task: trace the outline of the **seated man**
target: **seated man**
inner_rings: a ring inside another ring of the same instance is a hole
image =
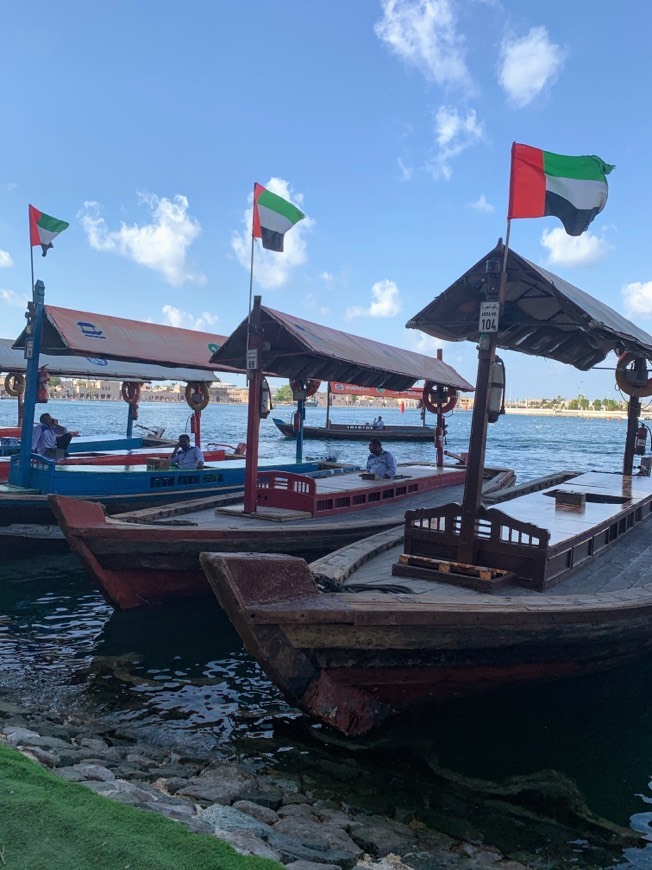
[[[188,470],[201,469],[204,465],[204,457],[202,452],[198,447],[190,445],[190,438],[188,434],[180,434],[177,445],[173,451],[170,458],[171,463],[181,469]]]
[[[40,416],[40,422],[34,426],[32,440],[32,451],[48,458],[55,458],[58,449],[66,451],[72,438],[80,433],[76,432],[70,432],[55,419],[54,420],[49,413],[45,413]]]
[[[390,452],[383,449],[380,439],[375,438],[370,440],[369,447],[370,454],[367,460],[366,468],[367,472],[372,473],[378,478],[385,479],[393,479],[397,471],[397,463],[395,457]]]

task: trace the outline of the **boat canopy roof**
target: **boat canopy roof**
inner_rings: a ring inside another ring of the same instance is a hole
[[[146,363],[175,369],[188,368],[214,371],[217,367],[210,363],[211,354],[226,340],[225,336],[99,314],[45,305],[41,343],[41,353],[57,356],[82,356],[94,359],[121,360],[133,363]],[[25,348],[26,333],[24,329],[12,347],[19,349]],[[175,378],[180,379],[177,374],[166,378]]]
[[[354,384],[363,387],[379,387],[395,390],[405,390],[421,379],[465,391],[471,391],[475,388],[451,367],[440,360],[353,335],[262,306],[260,310],[260,322],[263,338],[262,367],[268,375],[305,380],[315,378]],[[248,321],[244,320],[211,358],[211,364],[244,369],[246,362]]]
[[[652,337],[602,302],[509,249],[507,258],[505,291],[496,344],[501,348],[557,360],[585,371],[604,360],[610,351],[629,352],[652,359]],[[480,306],[487,283],[487,263],[493,261],[501,270],[504,251],[503,243],[499,241],[498,245],[409,321],[406,326],[448,341],[478,341]]]
[[[38,364],[47,368],[49,373],[56,376],[141,382],[176,380],[180,381],[213,383],[220,381],[215,372],[209,369],[175,368],[144,363],[107,359],[103,356],[89,357],[67,356],[40,354]],[[12,347],[13,339],[0,339],[0,373],[22,373],[26,372],[27,362],[22,351]]]

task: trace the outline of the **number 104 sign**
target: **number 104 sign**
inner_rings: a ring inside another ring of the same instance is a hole
[[[499,301],[482,301],[480,307],[479,332],[484,333],[494,333],[498,331],[500,307]]]

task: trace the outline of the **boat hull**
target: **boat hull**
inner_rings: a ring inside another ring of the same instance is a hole
[[[488,595],[430,606],[407,596],[321,592],[307,563],[288,557],[261,558],[247,553],[232,554],[213,553],[201,555],[202,565],[215,594],[241,636],[249,653],[256,658],[290,703],[348,735],[361,735],[383,723],[393,713],[422,702],[484,692],[503,686],[581,675],[609,667],[652,649],[652,584],[615,595],[578,595],[569,602],[562,596],[533,594],[502,601]]]
[[[425,498],[428,503],[442,502],[462,493],[463,472],[455,471],[440,478],[452,482],[418,496],[397,500],[395,504],[375,504],[360,510],[318,518],[271,520],[246,518],[230,512],[215,520],[215,510],[241,500],[235,496],[201,500],[174,508],[123,518],[106,516],[101,506],[76,499],[52,497],[52,508],[69,544],[107,599],[121,610],[161,603],[169,599],[211,594],[199,561],[200,552],[217,549],[227,552],[249,551],[262,554],[291,553],[310,560],[360,541],[383,530],[392,530],[397,541],[401,536],[406,505]],[[499,489],[513,482],[513,472],[496,469],[486,489]],[[213,519],[203,517],[195,524],[199,511],[212,514]]]

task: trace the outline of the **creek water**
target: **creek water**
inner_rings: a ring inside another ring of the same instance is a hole
[[[218,747],[231,746],[241,753],[267,746],[269,753],[278,753],[293,735],[304,733],[306,755],[320,730],[287,705],[244,648],[216,602],[184,603],[145,612],[119,613],[106,604],[70,553],[0,561],[0,684],[27,705],[58,711],[82,711],[104,725],[128,726],[145,739],[161,739],[208,754]],[[501,692],[473,700],[461,699],[404,714],[388,724],[372,742],[334,748],[343,760],[354,750],[357,762],[388,771],[402,764],[418,766],[435,758],[441,766],[468,776],[493,780],[552,768],[574,779],[592,811],[647,834],[652,828],[652,694],[652,656],[624,667],[581,679]],[[507,415],[490,428],[486,464],[515,468],[519,482],[560,469],[619,470],[627,423],[623,420]],[[124,403],[55,401],[47,409],[62,422],[84,434],[123,433],[127,421]],[[202,418],[203,441],[235,444],[245,439],[246,407],[210,405]],[[140,421],[146,426],[164,426],[170,438],[188,429],[189,413],[185,404],[141,404]],[[294,456],[294,443],[281,437],[272,422],[272,415],[288,419],[292,408],[280,408],[261,424],[261,457]],[[365,462],[365,443],[306,441],[304,454],[314,456],[335,455],[341,460]],[[448,450],[467,450],[471,413],[455,411],[448,419]],[[434,458],[432,444],[391,444],[397,459]],[[331,411],[335,421],[362,422],[373,419],[376,410],[354,407]],[[419,413],[382,409],[385,422],[419,423]],[[652,867],[652,853],[645,848],[628,857],[625,867]],[[0,425],[15,425],[15,403],[1,401]],[[307,408],[307,422],[316,426],[324,422],[324,409]]]

